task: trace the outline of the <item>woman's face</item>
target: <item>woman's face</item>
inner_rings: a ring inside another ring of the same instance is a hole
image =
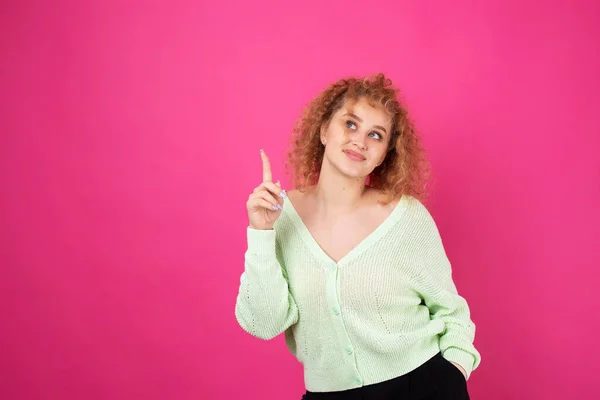
[[[392,116],[386,112],[382,106],[378,105],[373,106],[364,97],[354,101],[347,101],[338,111],[334,113],[329,124],[324,126],[321,131],[321,140],[325,146],[324,162],[328,162],[343,174],[355,178],[363,178],[368,176],[378,165],[382,163],[386,156],[391,135]]]

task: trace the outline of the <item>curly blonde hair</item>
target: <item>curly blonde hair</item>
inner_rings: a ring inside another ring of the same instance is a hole
[[[430,172],[430,166],[419,137],[405,107],[401,103],[398,98],[399,90],[393,87],[390,79],[380,74],[363,78],[349,78],[341,79],[329,86],[307,105],[300,119],[296,122],[291,138],[286,168],[292,179],[294,186],[301,190],[318,182],[325,149],[320,140],[320,130],[323,125],[329,123],[333,115],[337,111],[349,100],[354,101],[364,98],[373,103],[381,105],[392,117],[392,135],[390,139],[388,153],[382,164],[375,168],[369,177],[367,183],[370,187],[380,190],[389,200],[398,199],[404,194],[423,200],[427,194],[426,190]]]

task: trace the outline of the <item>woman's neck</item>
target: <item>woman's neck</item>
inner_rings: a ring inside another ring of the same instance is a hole
[[[325,217],[330,216],[334,216],[347,213],[357,209],[360,204],[364,202],[364,197],[368,189],[365,178],[351,178],[343,175],[330,166],[323,165],[318,182],[314,188],[313,194],[316,208],[319,213]]]

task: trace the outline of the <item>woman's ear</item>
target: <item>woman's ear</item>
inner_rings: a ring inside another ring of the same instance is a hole
[[[327,123],[325,122],[324,122],[321,124],[320,133],[321,144],[322,143],[325,147],[327,139],[326,138],[326,129]]]

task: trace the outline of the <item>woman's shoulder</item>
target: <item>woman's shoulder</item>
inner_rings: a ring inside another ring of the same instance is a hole
[[[307,187],[299,188],[294,188],[288,189],[285,191],[288,196],[293,199],[305,197],[314,192],[315,186],[311,186]]]
[[[403,194],[396,198],[391,198],[385,193],[381,191],[373,192],[374,199],[373,204],[377,204],[378,207],[386,212],[392,212],[397,209],[401,209],[401,214],[406,218],[411,219],[426,225],[433,223],[433,218],[427,206],[419,198],[407,194]]]
[[[407,194],[402,194],[396,197],[392,197],[387,193],[378,189],[372,189],[369,198],[371,199],[371,203],[374,205],[392,210],[398,207],[409,207],[414,209],[418,209],[424,207],[424,206],[418,199]]]
[[[292,204],[298,213],[302,214],[304,209],[306,208],[309,203],[311,198],[311,194],[313,193],[314,187],[310,187],[302,188],[293,188],[285,191],[288,199]]]
[[[415,197],[407,195],[404,195],[402,199],[404,206],[404,213],[412,226],[416,229],[423,232],[437,232],[438,228],[433,216],[428,207],[423,201]]]

